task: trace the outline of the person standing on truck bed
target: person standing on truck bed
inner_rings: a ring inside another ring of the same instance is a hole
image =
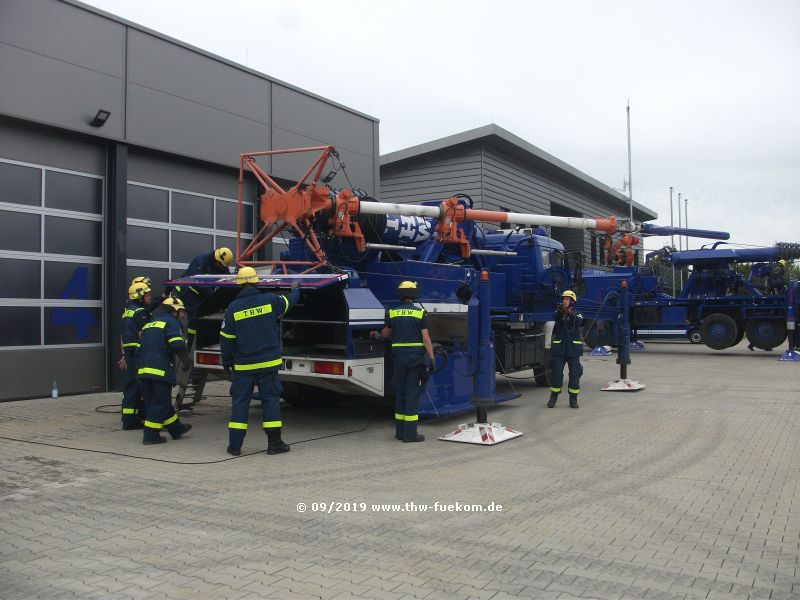
[[[140,345],[140,337],[142,329],[149,319],[149,313],[145,307],[151,303],[151,289],[147,283],[133,281],[128,290],[128,298],[122,316],[121,336],[122,348],[122,356],[118,364],[125,372],[122,404],[121,409],[122,430],[135,430],[144,428],[143,420],[145,405],[137,377],[138,370],[137,355]]]
[[[420,383],[423,378],[423,370],[429,370],[433,364],[434,358],[432,343],[428,331],[428,320],[426,311],[414,303],[419,294],[416,282],[410,281],[402,281],[396,290],[401,300],[400,306],[388,311],[384,328],[381,333],[382,338],[391,337],[393,364],[393,383],[395,399],[395,419],[396,431],[395,438],[404,442],[421,442],[425,439],[423,435],[417,433],[418,415],[421,394],[424,388]]]
[[[233,262],[233,253],[228,247],[221,247],[209,253],[202,254],[195,257],[180,277],[189,277],[199,275],[230,275],[230,267]],[[189,348],[197,330],[198,312],[200,304],[213,293],[214,288],[184,285],[178,285],[172,291],[171,295],[181,300],[185,308],[188,319],[187,339]]]
[[[580,357],[583,353],[583,343],[581,335],[583,323],[583,317],[575,308],[577,297],[573,291],[567,290],[562,293],[562,301],[555,313],[554,319],[555,323],[552,334],[551,349],[551,392],[547,407],[552,409],[556,403],[563,384],[563,370],[566,363],[569,367],[568,392],[570,408],[578,409],[577,397],[580,392],[580,378],[583,372]]]
[[[268,439],[267,454],[287,453],[291,448],[281,440],[282,425],[279,400],[282,389],[278,374],[282,364],[280,332],[278,320],[299,300],[299,284],[295,281],[288,296],[262,292],[257,287],[259,276],[254,268],[246,266],[239,269],[236,281],[242,288],[236,298],[229,304],[220,330],[221,360],[223,367],[229,375],[233,369],[230,391],[232,399],[232,413],[229,425],[229,437],[228,454],[239,457],[248,425],[248,412],[254,388],[257,384],[263,412],[263,427]]]
[[[160,431],[165,428],[175,440],[179,439],[192,428],[191,424],[182,424],[171,403],[171,390],[175,382],[175,357],[187,354],[187,347],[179,321],[184,315],[184,307],[180,299],[169,297],[162,302],[163,312],[155,314],[150,322],[143,326],[141,340],[138,375],[140,386],[146,402],[147,417],[144,423],[143,443],[146,445],[163,443],[167,440],[160,435]],[[188,359],[184,355],[181,360]]]

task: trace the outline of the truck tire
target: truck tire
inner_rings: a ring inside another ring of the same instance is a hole
[[[687,336],[691,344],[698,344],[703,342],[702,336],[700,332],[699,328],[692,328],[687,332]]]
[[[738,328],[734,320],[729,316],[723,313],[714,313],[704,318],[701,323],[700,332],[703,341],[710,349],[721,350],[730,347],[735,341],[738,334]]]
[[[545,356],[545,362],[539,365],[535,365],[533,369],[533,374],[536,384],[542,387],[550,388],[550,351],[546,349]]]
[[[747,321],[745,329],[748,340],[754,346],[766,350],[770,350],[781,345],[786,340],[787,332],[784,321],[778,319],[761,319]]]

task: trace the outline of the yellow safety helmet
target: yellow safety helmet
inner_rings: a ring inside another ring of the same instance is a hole
[[[256,271],[253,267],[248,266],[244,266],[239,269],[237,276],[236,283],[240,285],[250,283],[259,283],[259,277]]]
[[[233,253],[229,248],[225,247],[220,247],[214,251],[214,259],[218,262],[228,267],[233,263]]]
[[[571,298],[573,302],[577,302],[577,297],[575,293],[573,291],[569,290],[565,290],[562,294],[561,296],[562,298],[567,297]]]
[[[778,262],[781,266],[786,267],[787,263],[788,262],[784,259],[780,259]]]
[[[413,281],[406,280],[401,282],[398,287],[397,290],[398,295],[402,298],[407,297],[416,298],[418,295],[418,290],[417,283]]]
[[[152,286],[152,281],[150,277],[146,276],[137,276],[131,281],[131,285],[132,285],[136,283],[144,283],[148,286]]]
[[[163,300],[162,304],[170,308],[176,312],[180,310],[185,310],[185,307],[182,301],[178,298],[170,296]]]
[[[147,294],[151,292],[151,288],[147,284],[143,282],[136,282],[131,285],[128,290],[128,297],[133,300],[140,299],[144,297]]]

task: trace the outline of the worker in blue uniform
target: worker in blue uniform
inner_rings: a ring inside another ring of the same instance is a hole
[[[428,320],[426,310],[414,303],[419,294],[416,282],[403,280],[399,285],[397,291],[401,301],[398,307],[388,310],[384,327],[381,333],[383,338],[391,338],[393,366],[393,387],[395,398],[395,438],[404,442],[422,442],[426,438],[417,432],[418,417],[420,398],[424,387],[421,383],[425,370],[430,370],[434,362],[434,353],[428,330]]]
[[[230,393],[232,400],[232,412],[229,424],[229,443],[226,452],[239,457],[248,426],[248,413],[254,389],[257,385],[263,413],[263,427],[268,439],[267,454],[277,454],[290,451],[290,447],[282,441],[282,424],[279,401],[282,390],[278,372],[282,364],[279,320],[299,299],[299,284],[295,281],[288,296],[262,292],[257,287],[260,278],[254,268],[245,266],[239,269],[236,282],[242,287],[236,298],[229,304],[220,330],[221,360],[226,373],[233,375]]]
[[[190,263],[186,270],[181,274],[180,278],[200,275],[230,275],[229,267],[233,264],[233,253],[228,247],[221,247],[211,252],[196,256]],[[213,288],[179,285],[173,289],[171,295],[181,300],[185,308],[188,317],[187,340],[190,347],[197,330],[198,313],[200,304],[213,293]]]
[[[562,292],[561,303],[555,313],[554,319],[555,323],[552,334],[550,367],[551,393],[547,404],[548,408],[554,408],[563,384],[563,372],[565,364],[569,367],[568,389],[570,407],[575,409],[579,408],[577,400],[580,389],[580,378],[583,372],[580,358],[583,353],[582,328],[584,319],[574,306],[577,301],[576,294],[570,290]]]
[[[161,305],[163,299],[167,297],[167,293],[163,292],[160,296],[151,296],[151,300],[145,303],[144,307],[148,314],[148,320],[151,313]],[[146,276],[137,276],[131,281],[131,285],[138,283],[145,283],[152,291],[152,281],[150,277]]]
[[[121,334],[122,354],[119,365],[125,372],[121,411],[122,415],[122,430],[134,430],[143,428],[143,418],[145,405],[137,378],[138,367],[137,355],[140,345],[140,338],[141,330],[148,320],[149,314],[145,306],[151,302],[151,288],[145,282],[135,282],[128,288],[128,297],[122,316]]]
[[[184,315],[184,306],[179,299],[170,297],[164,300],[162,312],[154,314],[152,320],[142,328],[138,375],[140,386],[146,402],[147,417],[144,423],[144,434],[143,441],[144,445],[165,443],[166,439],[159,434],[162,429],[166,429],[174,440],[179,439],[192,428],[191,424],[182,424],[171,403],[171,390],[175,382],[175,356],[181,356],[181,360],[188,360],[186,343],[179,321]]]

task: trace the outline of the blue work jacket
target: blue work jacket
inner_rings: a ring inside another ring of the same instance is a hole
[[[581,314],[574,308],[572,312],[566,315],[559,310],[556,311],[554,317],[555,325],[552,333],[551,354],[556,356],[569,357],[581,356],[583,352],[582,329],[584,320]]]
[[[143,327],[148,321],[149,315],[147,311],[140,301],[130,299],[126,302],[122,317],[121,335],[124,351],[136,351],[140,346],[140,333]]]
[[[190,263],[186,270],[182,273],[181,278],[199,275],[230,275],[229,268],[219,264],[214,258],[214,251],[196,256]],[[208,287],[200,287],[179,285],[174,288],[185,302],[196,304],[209,296],[213,293],[214,288]]]
[[[139,378],[160,380],[175,384],[174,354],[186,350],[187,346],[178,320],[173,314],[165,312],[155,317],[142,328],[138,375]]]
[[[223,366],[232,367],[237,371],[246,372],[266,372],[279,370],[282,362],[281,344],[278,321],[299,299],[299,290],[286,295],[277,295],[270,293],[263,293],[253,286],[245,286],[228,306],[220,333],[222,361]]]
[[[428,329],[428,321],[427,312],[421,307],[409,301],[405,301],[395,308],[388,310],[386,314],[385,326],[391,329],[391,343],[393,354],[401,353],[424,354],[425,350],[421,331]]]

